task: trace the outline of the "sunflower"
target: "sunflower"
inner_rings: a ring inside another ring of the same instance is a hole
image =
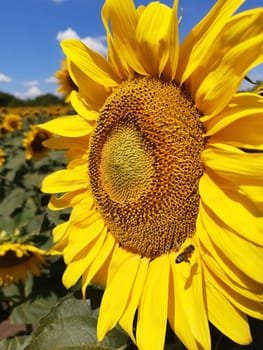
[[[3,126],[7,131],[12,132],[18,130],[20,130],[22,127],[22,121],[20,115],[11,113],[10,113],[6,115],[3,122]]]
[[[68,68],[67,61],[65,58],[61,63],[61,69],[57,71],[55,75],[57,79],[57,84],[58,82],[59,88],[57,89],[57,93],[58,92],[65,96],[65,102],[70,102],[70,94],[72,90],[77,90],[77,86],[72,79],[69,73]]]
[[[55,132],[59,136],[48,141],[50,148],[67,149],[68,167],[49,175],[43,182],[42,191],[52,193],[49,209],[73,208],[69,220],[53,229],[56,248],[62,252],[67,266],[62,281],[68,289],[81,278],[83,296],[90,281],[105,286],[98,322],[97,331],[99,341],[118,323],[122,326],[141,350],[163,349],[168,319],[169,324],[188,349],[211,349],[209,322],[238,344],[250,344],[251,337],[247,316],[263,319],[263,234],[263,209],[262,205],[263,171],[263,117],[263,99],[258,94],[237,92],[243,78],[249,70],[263,61],[263,8],[253,9],[235,14],[243,0],[220,0],[179,44],[177,12],[178,1],[171,8],[157,1],[136,9],[132,0],[106,0],[102,10],[102,19],[107,33],[108,45],[108,59],[104,58],[77,40],[66,40],[61,44],[70,66],[70,74],[78,89],[71,93],[71,102],[78,115],[59,118],[42,125],[45,130]]]
[[[0,150],[0,166],[2,166],[4,164],[5,160],[5,154],[3,150],[1,148]]]
[[[34,125],[31,125],[31,131],[25,132],[24,135],[23,145],[25,148],[25,156],[27,160],[38,160],[44,157],[49,150],[49,149],[44,146],[43,142],[49,139],[52,135],[49,131],[43,130]]]
[[[38,276],[40,275],[42,265],[43,265],[47,253],[33,245],[29,244],[15,243],[8,242],[0,244],[0,287],[8,285],[20,281],[24,281],[27,277],[27,273],[30,271],[33,275]]]

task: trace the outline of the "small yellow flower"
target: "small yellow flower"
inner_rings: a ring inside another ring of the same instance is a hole
[[[33,125],[32,127],[31,125],[31,131],[25,132],[24,135],[23,145],[25,148],[25,156],[27,160],[38,160],[44,157],[49,150],[43,145],[43,142],[49,139],[52,135],[50,132],[43,130],[38,127]]]
[[[29,270],[34,276],[39,276],[41,272],[41,268],[48,253],[30,244],[12,243],[0,243],[0,287],[8,285],[20,281],[24,281],[27,277]]]
[[[15,114],[10,113],[6,115],[3,122],[3,126],[7,131],[14,132],[12,131],[20,130],[22,127],[22,120],[20,116],[21,115]]]
[[[5,154],[3,150],[1,148],[0,150],[0,166],[2,166],[4,164],[5,160]]]
[[[159,2],[152,2],[145,7],[136,8],[132,0],[106,0],[102,10],[102,18],[108,37],[108,59],[104,58],[77,40],[67,40],[61,43],[70,67],[70,74],[79,89],[71,92],[71,103],[78,115],[59,118],[42,125],[43,129],[57,134],[61,137],[49,141],[49,146],[53,148],[68,149],[68,167],[52,174],[43,181],[43,192],[64,194],[50,198],[50,209],[73,208],[69,220],[53,229],[56,248],[62,251],[67,265],[63,278],[66,287],[71,287],[81,278],[83,296],[90,281],[105,286],[98,322],[97,332],[99,341],[119,322],[140,350],[162,350],[164,346],[167,322],[189,350],[211,349],[209,322],[238,344],[249,344],[251,337],[247,315],[263,320],[263,208],[262,204],[263,188],[263,99],[258,94],[237,92],[244,77],[252,68],[263,61],[263,8],[249,10],[236,14],[243,0],[219,0],[211,10],[180,44],[177,14],[178,0],[171,8]]]
[[[64,97],[65,95],[65,102],[70,102],[70,94],[72,90],[77,90],[77,87],[70,75],[69,72],[68,65],[66,59],[64,59],[61,63],[61,69],[57,71],[55,75],[57,79],[59,87],[57,90],[57,92],[61,93]]]

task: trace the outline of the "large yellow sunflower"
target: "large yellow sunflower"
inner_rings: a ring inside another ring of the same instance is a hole
[[[81,276],[83,295],[89,282],[99,283],[105,286],[100,312],[97,331],[99,340],[119,322],[141,350],[161,350],[164,345],[167,321],[188,349],[210,349],[209,321],[228,337],[240,344],[248,344],[252,340],[246,315],[263,319],[263,201],[263,135],[263,98],[253,93],[237,93],[242,80],[249,70],[263,61],[263,7],[234,14],[244,0],[219,0],[204,18],[179,45],[177,11],[178,1],[171,8],[155,1],[144,7],[136,8],[132,0],[106,0],[102,10],[102,18],[108,37],[108,59],[104,58],[77,40],[67,40],[61,43],[70,67],[71,78],[79,89],[71,93],[71,102],[78,115],[59,118],[42,125],[43,129],[56,133],[59,137],[49,141],[49,147],[68,149],[68,168],[49,175],[43,182],[43,192],[63,194],[51,197],[50,208],[56,210],[72,206],[70,220],[54,228],[56,248],[62,250],[67,267],[62,279],[66,287],[72,287]]]
[[[42,266],[47,255],[47,252],[44,251],[31,244],[17,243],[8,242],[0,244],[0,287],[4,286],[20,281],[24,281],[27,277],[29,270],[33,275],[38,276],[40,275]]]

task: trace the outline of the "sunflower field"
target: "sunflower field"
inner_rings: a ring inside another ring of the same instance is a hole
[[[65,115],[70,116],[73,112],[70,105],[63,106],[0,108],[0,117],[0,259],[0,350],[7,350],[100,349],[136,349],[125,332],[118,326],[113,329],[99,345],[96,335],[98,312],[103,292],[97,285],[90,285],[86,292],[86,301],[82,301],[81,288],[79,284],[69,290],[62,285],[62,277],[65,267],[61,254],[52,249],[53,244],[51,234],[52,229],[69,218],[69,210],[51,211],[48,207],[50,196],[41,192],[41,185],[44,178],[52,171],[62,169],[66,163],[64,150],[51,150],[45,146],[45,142],[53,136],[50,132],[40,129],[39,125]],[[211,330],[214,342],[220,344],[218,349],[258,349],[254,344],[261,344],[261,323],[255,320],[250,321],[256,341],[250,346],[237,346],[212,327]],[[185,348],[168,327],[165,349],[170,350],[180,350]]]

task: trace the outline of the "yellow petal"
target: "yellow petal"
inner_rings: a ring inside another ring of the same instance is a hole
[[[114,46],[114,53],[118,52],[119,62],[115,60],[115,65],[124,65],[126,72],[129,72],[131,67],[136,72],[143,75],[146,74],[143,64],[143,57],[140,56],[135,38],[136,29],[139,18],[139,15],[136,10],[133,0],[120,1],[118,0],[106,0],[102,10],[102,20],[107,33],[108,41],[111,43],[112,51]],[[115,55],[111,55],[111,59],[114,59]]]
[[[64,255],[65,261],[68,265],[63,275],[62,281],[66,288],[70,288],[72,286],[78,281],[81,276],[90,266],[101,249],[105,240],[106,234],[106,230],[102,231],[97,240],[91,243],[87,242],[84,250],[82,251],[77,260],[69,263],[70,259],[67,256],[66,250],[70,245],[65,249],[63,253]],[[72,247],[73,250],[76,247]]]
[[[211,50],[211,45],[223,29],[226,22],[231,16],[245,0],[233,0],[227,1],[223,0],[219,0],[206,16],[196,25],[184,40],[180,48],[180,54],[176,79],[181,84],[186,81],[198,66],[202,66],[204,60]]]
[[[72,261],[78,261],[79,257],[87,254],[92,256],[89,252],[91,247],[96,246],[96,242],[100,241],[102,236],[105,236],[107,230],[106,230],[104,222],[102,219],[98,219],[93,222],[86,227],[86,229],[79,228],[75,221],[73,230],[72,225],[69,225],[68,230],[69,231],[71,230],[72,234],[69,235],[68,245],[63,252],[65,262],[68,264]],[[95,243],[92,241],[96,241]]]
[[[86,46],[80,40],[68,39],[61,43],[62,48],[66,56],[84,73],[91,79],[103,86],[108,87],[113,87],[119,85],[120,79],[114,71],[107,60],[103,57],[97,53]]]
[[[172,298],[171,303],[172,308],[169,307],[169,320],[172,327],[177,335],[189,350],[200,349],[211,349],[210,336],[205,293],[204,288],[203,274],[198,254],[197,248],[196,246],[195,255],[191,259],[191,265],[185,264],[176,264],[175,261],[176,257],[174,253],[170,253],[170,261],[172,269],[171,282],[172,289],[171,298]]]
[[[101,108],[105,101],[111,89],[95,81],[90,77],[83,71],[76,66],[72,61],[68,60],[69,64],[68,65],[71,69],[71,77],[73,77],[78,87],[78,91],[85,100],[85,103],[90,107],[87,109],[97,111]],[[76,93],[76,90],[72,90],[70,97],[70,101],[72,105],[72,94]]]
[[[90,109],[90,108],[87,104],[84,98],[82,98],[80,94],[77,91],[73,90],[71,94],[71,102],[72,106],[77,113],[88,122],[90,122],[94,121],[98,119],[99,113],[95,111]]]
[[[206,131],[205,136],[211,136],[219,132],[226,127],[231,125],[232,123],[244,118],[247,117],[249,118],[254,116],[263,112],[263,101],[262,97],[256,94],[250,93],[243,93],[239,92],[233,96],[224,110],[223,110],[217,115],[213,117],[209,116],[205,116],[201,117],[201,120],[204,124]],[[249,121],[247,126],[249,128]]]
[[[44,146],[52,149],[65,150],[73,147],[81,150],[81,154],[86,152],[86,146],[89,141],[89,134],[88,136],[78,137],[67,137],[59,136],[53,137],[43,142]]]
[[[214,287],[209,281],[206,281],[206,291],[207,301],[209,320],[213,323],[215,327],[233,341],[239,344],[245,345],[251,343],[252,340],[249,327],[249,324],[246,316],[230,303],[228,299],[217,290]]]
[[[261,273],[263,266],[262,258],[263,254],[263,248],[253,244],[232,232],[229,228],[212,213],[212,211],[201,203],[199,208],[200,212],[197,223],[198,237],[206,248],[209,253],[220,267],[222,271],[221,278],[227,284],[234,290],[250,299],[257,301],[262,301],[262,282],[263,278]]]
[[[243,195],[244,204],[250,202],[250,206],[255,208],[253,212],[257,211],[258,216],[263,216],[263,188],[262,183],[263,165],[263,161],[261,153],[249,153],[241,151],[231,146],[226,147],[226,145],[219,144],[215,144],[208,147],[202,154],[202,160],[205,165],[206,169],[210,170],[218,176],[220,177],[220,186],[225,189],[229,188],[230,190],[235,191]]]
[[[57,171],[49,175],[43,180],[42,185],[42,191],[48,193],[61,193],[79,190],[88,188],[89,179],[85,165],[70,169],[66,169]]]
[[[256,301],[246,297],[246,296],[232,288],[231,285],[225,283],[221,277],[222,273],[220,270],[219,266],[214,260],[212,256],[208,253],[202,257],[205,264],[205,275],[206,279],[212,284],[219,293],[223,294],[226,298],[228,300],[238,309],[243,313],[252,317],[259,319],[263,319],[263,306],[262,302]]]
[[[120,247],[118,247],[114,252],[112,257],[108,273],[108,276],[107,283],[112,280],[114,276],[117,272],[122,264],[127,258],[127,254],[129,255],[128,251]]]
[[[141,257],[139,255],[131,254],[127,254],[126,260],[121,264],[111,280],[108,283],[102,299],[98,321],[97,329],[97,333],[99,341],[103,339],[106,333],[110,330],[116,325],[123,313],[129,301],[130,295],[138,269],[140,262]]]
[[[82,118],[76,115],[72,115],[74,116],[70,116],[60,117],[39,125],[38,124],[39,127],[55,134],[62,135],[60,136],[79,137],[84,136],[90,134],[94,129],[95,128],[88,123]]]
[[[85,198],[86,194],[86,193],[81,190],[73,192],[70,192],[65,194],[60,197],[52,196],[51,197],[49,202],[48,207],[50,210],[59,210],[71,207],[73,207],[79,203],[79,202]]]
[[[177,65],[178,47],[178,27],[176,15],[177,11],[177,6],[174,6],[174,10],[163,4],[155,2],[148,5],[141,14],[136,31],[136,39],[138,43],[138,48],[144,58],[143,64],[147,73],[152,76],[161,76],[161,75],[168,64],[167,73],[169,80],[173,80]]]
[[[116,242],[114,237],[110,234],[108,233],[102,247],[101,248],[98,252],[97,256],[95,257],[90,266],[84,273],[82,277],[82,295],[85,296],[86,289],[88,285],[94,277],[103,266],[105,262],[110,256],[111,255],[114,248]]]
[[[212,179],[212,172],[208,177],[207,173],[201,177],[199,184],[199,192],[202,200],[222,222],[237,234],[249,241],[258,245],[263,246],[263,238],[262,234],[263,220],[263,216],[257,216],[257,208],[245,206],[246,202],[242,195],[235,190],[227,188],[223,189],[222,186],[222,181],[218,180],[215,183]]]
[[[202,65],[193,73],[189,79],[192,95],[195,101],[197,107],[203,114],[213,116],[223,110],[232,97],[236,92],[244,77],[251,69],[263,61],[263,35],[262,31],[263,13],[263,9],[254,9],[237,15],[227,22],[221,33],[209,48],[209,53]]]
[[[168,255],[164,254],[159,257],[151,261],[149,265],[147,276],[142,296],[139,304],[137,325],[136,332],[136,336],[138,348],[142,350],[162,350],[164,346],[166,330],[168,307],[168,298],[169,280],[170,264]]]
[[[139,301],[143,292],[146,278],[147,276],[149,264],[149,258],[141,258],[140,263],[132,291],[130,295],[130,299],[119,322],[123,329],[127,332],[135,344],[136,340],[134,336],[134,320],[135,314],[139,304]]]
[[[68,220],[67,222],[63,222],[63,223],[58,225],[54,228],[52,232],[53,234],[53,238],[54,242],[56,242],[60,240],[64,236],[69,223]]]

